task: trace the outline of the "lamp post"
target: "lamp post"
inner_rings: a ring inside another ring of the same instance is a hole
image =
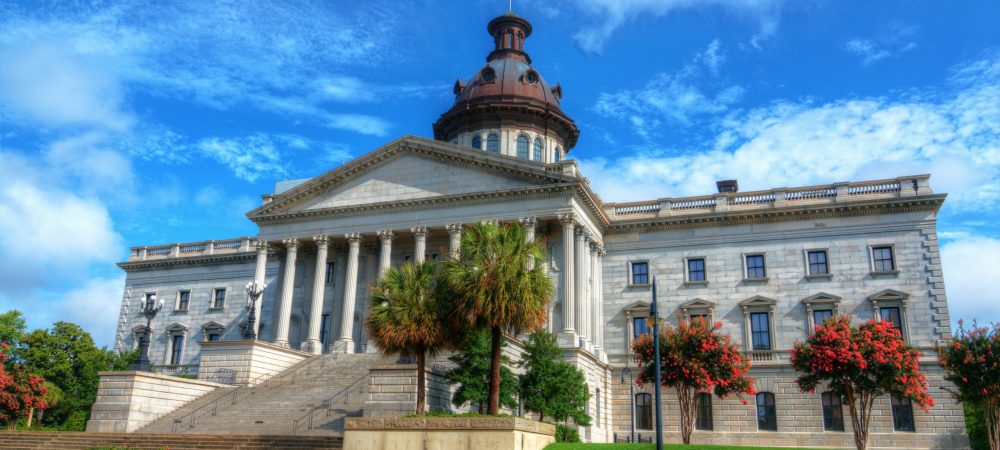
[[[652,282],[652,300],[650,308],[650,312],[653,322],[653,332],[652,336],[654,351],[654,389],[656,416],[656,450],[663,450],[662,433],[661,389],[661,372],[658,319],[657,306],[657,302],[656,279],[654,274]]]
[[[267,285],[256,281],[246,283],[246,291],[248,298],[248,302],[247,307],[249,311],[246,327],[243,334],[243,338],[249,340],[257,340],[256,325],[257,318],[256,315],[256,302],[262,295]]]
[[[158,302],[155,294],[149,294],[144,302],[140,304],[140,312],[146,317],[147,322],[140,337],[139,346],[140,355],[138,359],[130,366],[130,370],[150,372],[150,363],[148,354],[150,342],[151,326],[151,321],[163,307],[164,302],[161,298]]]
[[[630,368],[626,366],[622,371],[621,380],[623,383],[628,379],[630,395],[630,416],[631,420],[630,433],[630,438],[629,442],[636,443],[636,433],[635,410],[635,387],[634,380],[632,377],[632,372]]]

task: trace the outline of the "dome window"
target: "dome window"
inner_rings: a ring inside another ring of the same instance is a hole
[[[541,162],[542,158],[542,152],[543,144],[541,139],[536,137],[534,140],[533,145],[532,160]]]
[[[516,157],[524,159],[528,159],[529,155],[528,151],[529,143],[529,139],[526,135],[519,135],[516,142],[517,146],[517,152]]]
[[[560,162],[561,160],[561,148],[558,146],[556,146],[554,152],[554,161],[556,162]]]
[[[538,73],[532,70],[529,70],[529,71],[525,73],[524,79],[526,83],[530,84],[534,84],[538,83],[539,79]]]
[[[489,83],[495,81],[495,71],[490,67],[486,67],[488,68],[483,69],[480,76],[483,82]]]
[[[490,133],[487,138],[487,152],[498,153],[499,151],[499,136],[495,133]]]
[[[475,136],[472,140],[472,147],[476,149],[482,149],[482,138],[479,136]]]

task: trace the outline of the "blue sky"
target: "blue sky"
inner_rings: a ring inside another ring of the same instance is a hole
[[[422,2],[147,2],[0,2],[0,309],[21,308],[34,328],[62,319],[82,323],[101,344],[111,344],[125,277],[113,263],[125,259],[130,246],[254,235],[256,229],[244,216],[278,180],[315,176],[404,134],[431,136],[431,123],[452,104],[451,84],[478,71],[491,47],[485,22],[507,9],[504,1]],[[1000,115],[1000,3],[995,1],[669,0],[514,1],[514,9],[535,25],[525,47],[543,77],[564,87],[563,108],[581,127],[581,139],[572,153],[603,199],[615,201],[711,193],[716,179],[738,178],[743,190],[931,173],[934,190],[950,194],[938,221],[952,316],[1000,321]]]

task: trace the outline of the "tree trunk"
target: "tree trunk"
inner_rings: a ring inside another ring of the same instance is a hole
[[[422,350],[416,354],[417,362],[417,385],[416,408],[416,415],[423,415],[425,410],[426,384],[425,364],[426,362],[426,352]]]
[[[487,412],[488,415],[498,415],[499,405],[501,363],[501,346],[503,337],[500,327],[495,326],[492,328],[490,382],[489,391],[489,400]]]
[[[1000,449],[1000,399],[994,398],[986,398],[981,403],[981,407],[984,417],[984,422],[988,437],[990,448],[995,449]]]
[[[871,417],[871,410],[875,399],[870,394],[864,393],[857,395],[852,389],[848,389],[844,396],[849,406],[849,411],[851,416],[854,439],[857,450],[866,450],[868,443],[868,430]]]
[[[692,390],[689,386],[678,385],[676,389],[678,397],[681,420],[681,428],[682,440],[685,445],[689,445],[691,436],[694,426],[694,415],[695,409],[693,405],[694,400]]]
[[[34,414],[35,408],[34,409],[33,407],[29,409],[29,415],[26,422],[26,428],[30,429],[32,422]]]
[[[40,409],[38,412],[38,423],[41,427],[43,419],[45,411],[45,409]]]

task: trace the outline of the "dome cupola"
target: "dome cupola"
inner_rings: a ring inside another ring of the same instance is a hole
[[[525,51],[524,41],[532,32],[531,23],[512,12],[508,12],[488,22],[487,30],[494,40],[494,50],[487,55],[487,64],[465,82],[458,80],[454,84],[455,103],[433,126],[435,139],[461,144],[488,151],[545,163],[558,162],[576,143],[580,133],[574,122],[562,112],[559,103],[562,97],[561,85],[550,86],[531,65],[531,59]]]

